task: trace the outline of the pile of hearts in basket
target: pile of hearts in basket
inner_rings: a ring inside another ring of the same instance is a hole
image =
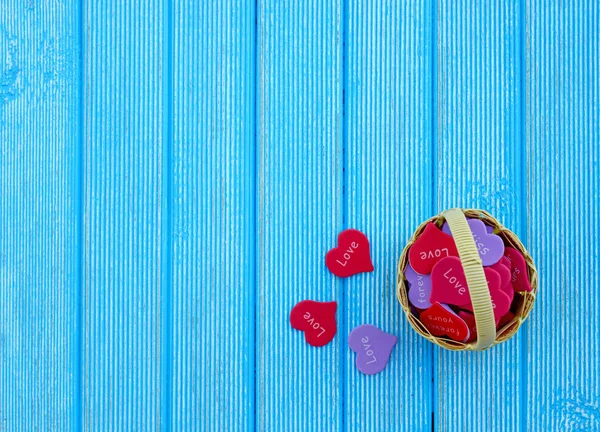
[[[433,223],[429,223],[410,248],[408,258],[409,263],[404,274],[408,284],[408,298],[421,322],[434,337],[445,337],[460,342],[471,343],[477,339],[475,320],[466,279],[455,243],[447,223],[440,228]],[[518,250],[505,244],[502,238],[493,232],[493,227],[487,225],[480,219],[468,218],[468,223],[481,259],[491,298],[497,330],[501,328],[514,318],[515,293],[531,290],[525,258]]]

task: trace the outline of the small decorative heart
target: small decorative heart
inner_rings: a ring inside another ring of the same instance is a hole
[[[517,292],[524,292],[522,291],[530,292],[532,288],[530,284],[527,272],[527,267],[525,259],[519,251],[511,247],[506,247],[505,249],[504,256],[511,262],[511,282],[516,293]]]
[[[434,265],[443,258],[451,256],[458,257],[458,252],[454,241],[452,237],[444,233],[433,223],[428,223],[423,233],[417,239],[411,247],[409,251],[409,263],[416,272],[422,275],[430,274]]]
[[[353,329],[348,338],[348,345],[357,355],[355,363],[358,370],[368,375],[372,375],[378,373],[384,369],[388,362],[393,348],[397,342],[397,337],[387,333],[372,325],[366,324],[357,327]]]
[[[414,271],[414,269],[408,264],[405,270],[405,276],[410,286],[408,293],[409,300],[413,306],[419,309],[426,309],[431,307],[430,299],[431,291],[431,275],[421,275]]]
[[[437,302],[450,304],[463,307],[470,304],[471,301],[465,274],[459,257],[446,257],[435,264],[431,273],[431,289],[430,302],[433,303]]]
[[[469,339],[470,333],[469,329],[466,323],[446,305],[435,303],[431,307],[420,314],[420,320],[430,332],[433,336],[440,337],[445,336],[457,341],[463,342]]]
[[[341,232],[338,236],[338,246],[330,250],[327,254],[325,259],[326,265],[333,274],[339,277],[345,278],[359,273],[368,272],[372,272],[374,269],[370,256],[370,247],[368,239],[365,234],[355,229],[348,229]]]
[[[500,288],[509,298],[510,302],[512,302],[514,295],[514,290],[511,284],[511,276],[510,269],[506,267],[503,263],[504,257],[499,262],[489,267],[494,270],[500,275],[501,281]]]
[[[294,306],[290,314],[290,323],[293,328],[304,332],[306,342],[311,345],[317,347],[323,346],[329,343],[334,337],[337,332],[335,315],[337,307],[337,302],[321,302],[310,300],[303,300]]]
[[[473,235],[474,240],[480,256],[483,266],[489,266],[498,262],[504,254],[504,242],[500,237],[488,231],[484,222],[479,219],[469,218],[467,222]],[[449,227],[447,223],[445,223],[442,229],[445,233],[451,235]]]

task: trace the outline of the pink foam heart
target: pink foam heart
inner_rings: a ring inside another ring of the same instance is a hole
[[[433,267],[437,262],[446,257],[451,256],[458,257],[458,252],[454,241],[452,237],[444,233],[433,223],[428,223],[424,231],[417,239],[411,247],[409,251],[409,262],[412,268],[418,273],[422,275],[430,274]]]
[[[524,257],[519,251],[511,247],[506,247],[505,249],[504,256],[511,262],[511,282],[516,293],[517,292],[530,292],[532,289],[529,280],[527,270],[527,265]]]
[[[446,305],[436,303],[420,314],[420,319],[423,324],[429,331],[433,335],[437,337],[441,337],[445,336],[451,339],[462,342],[467,340],[470,335],[469,329],[465,322]]]
[[[514,295],[514,290],[511,284],[511,276],[510,269],[505,266],[501,260],[497,263],[489,267],[494,270],[500,275],[501,281],[500,288],[509,298],[510,302],[512,302]]]
[[[484,271],[490,294],[496,325],[501,318],[510,308],[511,300],[507,294],[501,290],[501,279],[499,274],[491,268],[487,267]],[[463,307],[472,312],[473,308],[471,303]]]
[[[438,302],[459,306],[464,306],[470,304],[470,297],[467,282],[461,262],[458,257],[445,257],[435,264],[431,273],[431,290],[430,303]]]
[[[432,287],[430,300],[432,304],[436,302],[451,304],[468,310],[472,312],[473,309],[466,279],[460,259],[453,257],[447,257],[440,261],[434,266],[431,276]],[[509,310],[512,299],[501,289],[502,283],[501,277],[499,273],[490,267],[485,267],[484,271],[494,311],[494,315],[496,322]]]

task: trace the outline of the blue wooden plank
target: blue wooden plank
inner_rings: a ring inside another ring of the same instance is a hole
[[[327,347],[315,348],[307,344],[302,333],[292,329],[289,323],[289,313],[296,303],[305,299],[324,301],[340,300],[341,283],[324,267],[324,256],[335,243],[342,226],[342,75],[341,2],[313,0],[305,2],[264,0],[258,6],[259,139],[258,146],[258,296],[257,429],[270,431],[315,430],[332,430],[341,428],[341,390],[343,381],[340,348],[347,335],[342,327],[338,329],[338,336]],[[338,309],[338,321],[344,312]]]
[[[2,2],[0,9],[0,312],[0,431],[71,430],[77,421],[78,393],[78,325],[80,226],[79,175],[80,170],[79,111],[79,78],[78,74],[79,44],[77,20],[79,13],[77,4],[46,1],[31,3],[10,0]]]
[[[163,138],[163,39],[164,31],[163,0],[133,2],[85,2],[83,14],[85,37],[84,81],[85,204],[84,237],[85,245],[84,304],[83,425],[86,430],[158,430],[161,425],[161,393],[168,390],[161,386],[162,339],[161,302],[164,293],[161,282],[163,265],[161,222],[165,216],[163,151],[168,151]]]
[[[173,5],[174,92],[173,205],[173,271],[172,430],[252,430],[254,426],[254,319],[255,183],[254,179],[255,131],[255,17],[254,2],[230,0],[195,3],[175,1]]]
[[[437,150],[437,212],[453,207],[482,208],[487,210],[518,235],[524,235],[524,189],[520,108],[520,47],[519,8],[517,2],[488,1],[475,4],[467,1],[441,1],[436,9],[437,31],[435,114],[435,130]],[[527,360],[521,349],[521,333],[511,340],[484,352],[450,352],[436,347],[434,351],[435,384],[435,428],[441,430],[514,430],[523,418],[526,402],[521,399],[520,388],[523,384],[519,366]]]
[[[348,279],[345,306],[349,331],[361,324],[370,323],[398,336],[398,343],[386,369],[378,375],[367,376],[358,371],[354,365],[356,354],[346,349],[347,379],[346,410],[347,430],[430,431],[432,406],[432,345],[412,331],[396,298],[396,273],[397,261],[406,242],[421,221],[431,216],[433,201],[432,184],[431,97],[432,84],[431,1],[398,2],[379,0],[349,2],[347,36],[347,161],[347,225],[363,230],[370,239],[375,270],[372,274],[361,275]]]
[[[600,7],[597,1],[591,0],[549,5],[543,2],[531,0],[524,2],[526,82],[526,127],[528,191],[527,233],[541,277],[540,293],[529,324],[527,349],[528,359],[526,394],[528,399],[526,430],[600,430],[600,276],[600,165],[600,57],[598,49],[600,40]]]

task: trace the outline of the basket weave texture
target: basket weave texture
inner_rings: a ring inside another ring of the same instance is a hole
[[[532,288],[530,292],[516,292],[513,305],[516,305],[515,317],[496,332],[495,340],[488,348],[508,340],[516,333],[531,311],[536,298],[538,287],[538,273],[532,258],[518,237],[511,231],[505,227],[489,213],[483,210],[471,209],[461,209],[466,218],[477,218],[494,228],[494,233],[502,238],[506,246],[510,246],[518,250],[524,257],[526,262],[530,284]],[[408,251],[430,222],[441,228],[445,220],[443,213],[439,214],[425,221],[418,227],[408,242],[401,255],[398,264],[397,287],[397,297],[410,324],[416,332],[431,342],[451,351],[476,350],[476,341],[469,343],[458,342],[448,338],[433,336],[421,322],[415,311],[411,307],[408,297],[408,282],[403,274],[408,264]]]

